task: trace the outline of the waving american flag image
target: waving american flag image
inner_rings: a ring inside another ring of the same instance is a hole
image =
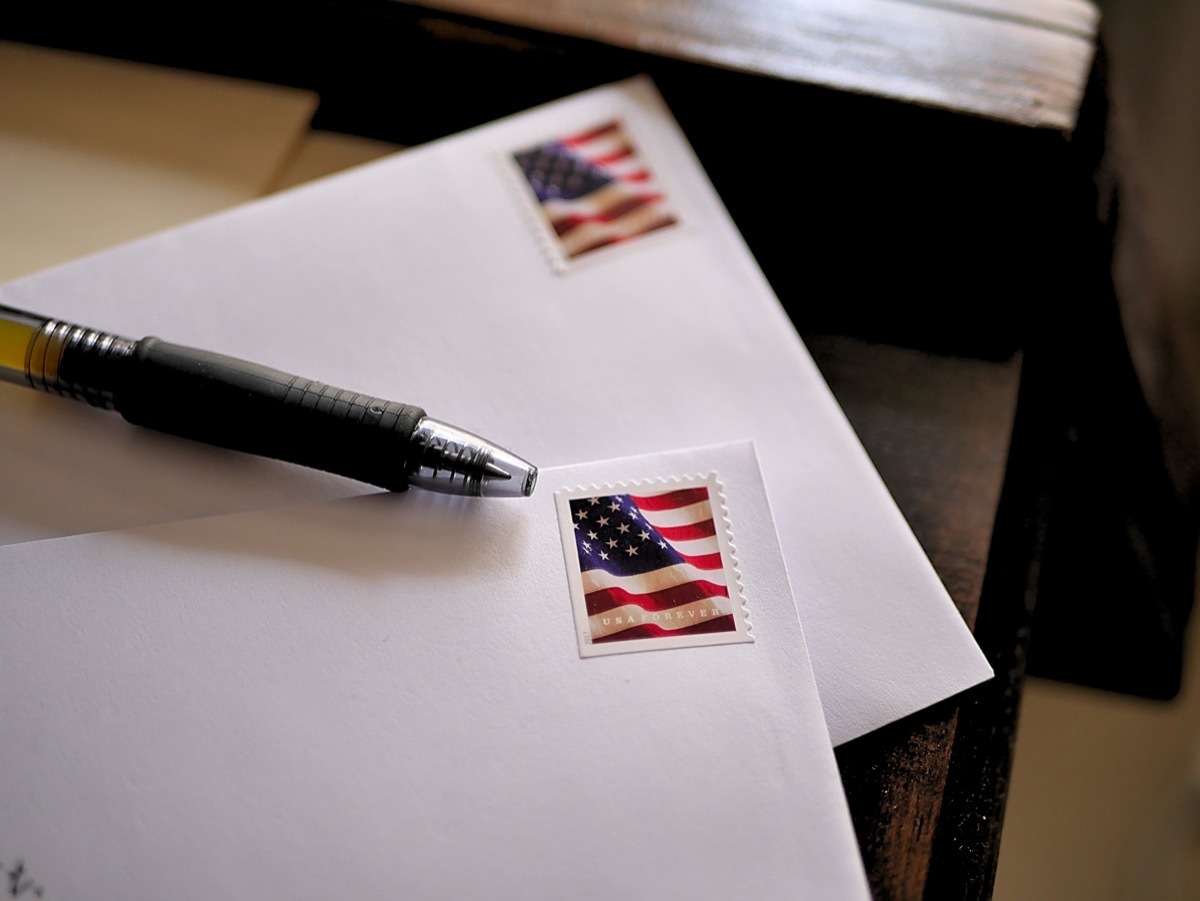
[[[581,585],[587,644],[602,645],[642,639],[690,644],[747,641],[738,591],[717,533],[724,525],[715,517],[710,485],[684,483],[643,492],[572,497],[568,504]],[[731,632],[724,640],[712,640]]]
[[[565,258],[570,259],[674,225],[678,221],[649,169],[639,155],[620,121],[613,121],[514,153],[514,158],[528,182]]]

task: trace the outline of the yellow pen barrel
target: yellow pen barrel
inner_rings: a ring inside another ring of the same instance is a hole
[[[30,385],[28,367],[32,347],[38,334],[47,321],[43,318],[31,315],[8,307],[0,306],[0,380],[26,385]]]
[[[110,409],[114,407],[114,389],[122,362],[132,354],[135,344],[128,339],[93,329],[43,317],[0,305],[0,379]]]

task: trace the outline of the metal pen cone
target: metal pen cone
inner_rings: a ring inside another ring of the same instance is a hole
[[[501,448],[495,448],[483,472],[480,495],[486,497],[526,497],[531,495],[536,484],[537,469],[529,463]]]
[[[426,416],[419,423],[413,435],[414,454],[410,462],[409,484],[429,490],[472,496],[493,497],[525,497],[531,494],[536,483],[537,469],[523,459],[477,435]]]

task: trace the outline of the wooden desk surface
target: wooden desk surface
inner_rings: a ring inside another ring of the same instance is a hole
[[[966,621],[974,627],[980,605],[1017,404],[1020,359],[991,362],[935,354],[844,337],[808,335],[805,342]],[[994,703],[988,695],[1002,684],[1019,691],[1019,674],[1009,675],[998,661],[1014,653],[1013,638],[1005,628],[986,652],[1001,677],[997,686],[932,707],[839,748],[837,754],[873,890],[877,898],[989,898],[997,860],[1009,747],[1016,734],[1016,705]],[[961,717],[969,718],[964,734],[984,723],[991,732],[988,746],[957,741]],[[959,831],[959,818],[970,817],[987,828]],[[996,755],[1000,765],[980,765]],[[949,893],[935,895],[933,883]]]

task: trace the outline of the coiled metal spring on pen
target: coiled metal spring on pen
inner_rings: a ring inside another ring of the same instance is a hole
[[[117,335],[59,321],[47,320],[41,327],[29,347],[25,363],[26,376],[31,387],[86,402],[94,406],[110,409],[114,406],[114,378],[99,377],[134,352],[135,342]]]

